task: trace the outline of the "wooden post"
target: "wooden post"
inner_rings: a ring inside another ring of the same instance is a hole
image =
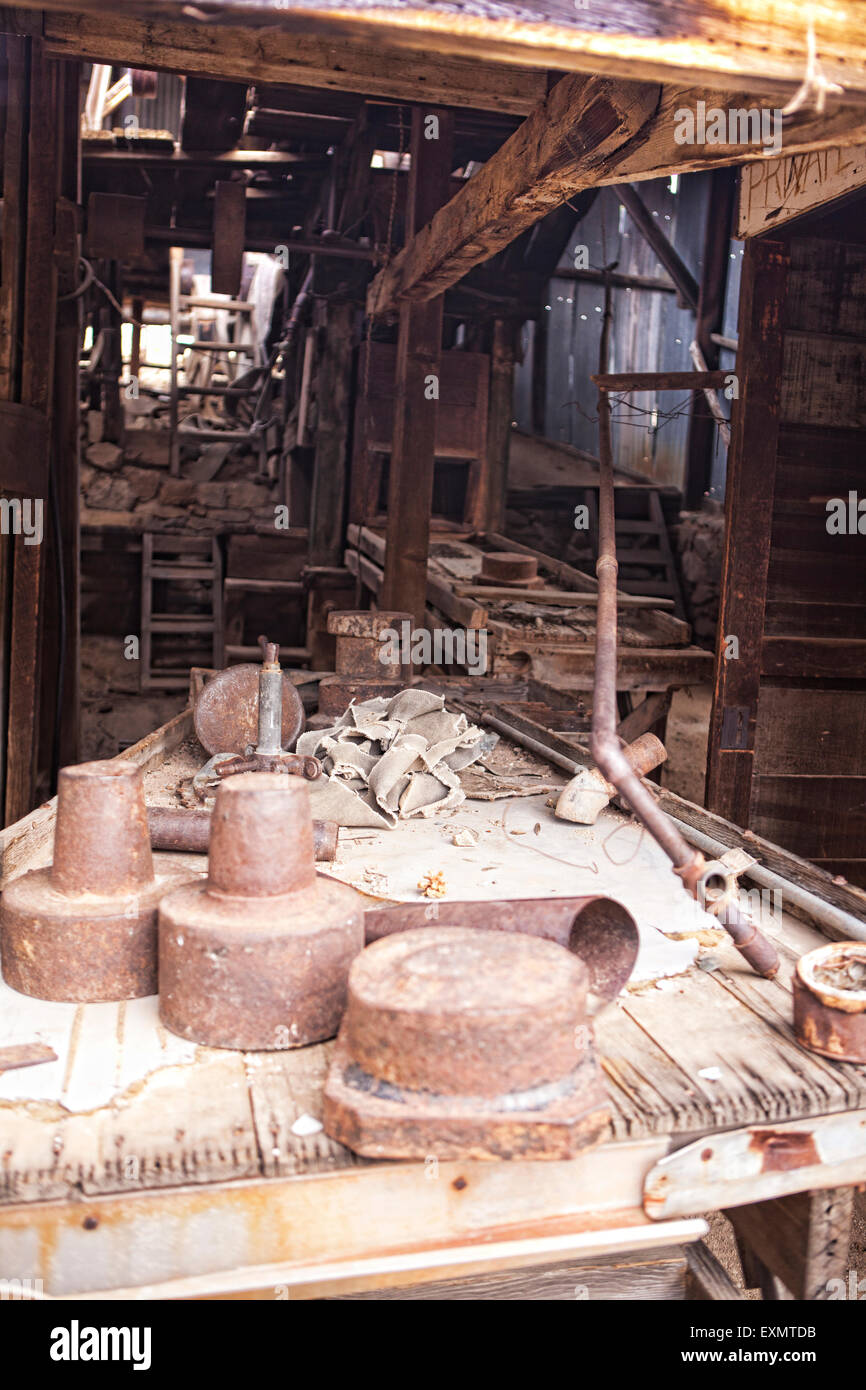
[[[440,295],[424,303],[401,303],[400,310],[393,436],[389,480],[387,546],[381,607],[409,611],[416,615],[417,626],[424,627],[425,619],[430,521],[432,502],[439,376],[444,296]],[[411,161],[406,224],[409,238],[428,222],[439,207],[448,200],[453,146],[453,115],[447,110],[428,112],[416,107],[412,114]],[[434,120],[438,122],[437,138],[426,138]]]
[[[55,393],[52,426],[52,486],[57,489],[61,554],[57,563],[62,564],[64,617],[63,674],[59,715],[57,722],[58,743],[54,751],[59,767],[80,761],[80,488],[79,360],[81,341],[81,298],[58,304],[54,384]],[[72,62],[60,64],[60,158],[59,165],[61,201],[58,206],[58,291],[63,296],[75,288],[79,273],[80,237],[77,230],[76,207],[80,202],[80,120],[79,115],[81,64]]]
[[[318,412],[311,505],[309,554],[312,565],[340,565],[343,549],[353,343],[354,307],[350,304],[329,303],[323,332],[324,344],[317,377]]]
[[[714,694],[708,747],[707,808],[740,825],[748,826],[774,495],[782,368],[782,313],[787,287],[788,251],[782,243],[752,240],[746,243],[739,315],[738,399],[734,407],[726,493],[726,531]],[[736,639],[736,655],[727,654],[734,650],[727,638]]]
[[[12,158],[6,169],[4,189],[3,326],[19,339],[20,351],[7,358],[4,382],[8,397],[46,416],[50,415],[54,362],[57,273],[55,259],[55,216],[58,187],[58,96],[60,63],[47,60],[41,38],[6,39],[10,70],[19,89],[20,107],[7,127],[7,154],[12,143]],[[32,808],[36,794],[40,694],[39,663],[44,601],[45,546],[22,532],[9,538],[13,549],[10,639],[10,669],[7,707],[5,811],[6,823],[14,822]],[[43,538],[49,522],[47,495],[30,500],[41,513]],[[16,259],[7,262],[6,250],[13,246]],[[9,226],[10,206],[16,225]],[[22,277],[15,289],[11,277]]]
[[[736,195],[736,178],[733,170],[726,168],[714,172],[710,183],[695,336],[709,371],[719,366],[719,348],[711,336],[721,332],[723,325],[731,232]],[[705,396],[692,397],[686,471],[686,506],[693,509],[698,507],[711,482],[713,455],[717,440],[717,428]]]
[[[141,359],[141,337],[144,308],[144,301],[142,297],[134,297],[132,301],[132,313],[133,321],[129,371],[130,378],[136,378],[140,375]]]
[[[489,404],[487,442],[487,490],[484,529],[500,532],[505,529],[508,459],[513,403],[514,359],[514,340],[516,325],[509,320],[494,321],[490,369]]]

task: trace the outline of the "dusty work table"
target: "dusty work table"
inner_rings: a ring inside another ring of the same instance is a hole
[[[730,1212],[753,1276],[772,1294],[779,1275],[797,1297],[825,1297],[827,1280],[846,1275],[853,1185],[866,1181],[866,1067],[832,1063],[798,1047],[791,1030],[790,976],[796,957],[827,938],[781,910],[762,919],[784,958],[776,981],[758,979],[680,888],[660,850],[620,812],[609,810],[592,830],[557,822],[541,794],[465,803],[447,816],[401,823],[394,831],[343,830],[337,861],[324,869],[373,897],[417,900],[417,879],[427,870],[443,871],[451,899],[608,893],[628,906],[641,929],[641,950],[632,985],[596,1024],[613,1114],[608,1142],[569,1162],[407,1163],[362,1160],[327,1138],[317,1123],[331,1043],[294,1051],[244,1054],[195,1046],[171,1035],[158,1023],[156,999],[81,1006],[34,1001],[0,984],[0,1047],[37,1041],[55,1048],[57,1061],[0,1074],[0,1278],[42,1278],[46,1294],[193,1296],[241,1294],[270,1298],[346,1295],[468,1297],[581,1297],[587,1288],[621,1297],[683,1297],[688,1272],[710,1297],[731,1293],[699,1242],[706,1228],[702,1213],[723,1209]],[[187,713],[128,751],[144,767],[148,801],[166,801],[191,724]],[[0,834],[4,880],[51,858],[53,803]],[[172,856],[204,869],[204,857]],[[766,1265],[752,1255],[757,1240]]]

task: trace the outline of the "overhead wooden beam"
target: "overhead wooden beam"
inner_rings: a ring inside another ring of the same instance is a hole
[[[393,430],[388,496],[387,545],[381,604],[386,609],[411,611],[419,628],[425,623],[430,523],[432,504],[444,300],[441,296],[422,304],[404,304],[400,311]],[[448,196],[453,144],[453,115],[443,110],[429,113],[415,106],[412,113],[411,164],[407,209],[407,232],[417,231]],[[433,116],[438,122],[437,138],[425,139],[427,123]]]
[[[74,57],[97,62],[267,84],[288,84],[389,98],[526,115],[543,96],[547,80],[543,71],[503,66],[458,56],[443,59],[432,53],[388,52],[376,41],[297,32],[274,27],[266,30],[195,22],[173,22],[167,17],[150,20],[128,16],[114,5],[109,26],[95,12],[45,14],[46,51],[53,57]]]
[[[684,126],[675,113],[705,100],[707,108],[754,107],[759,100],[752,95],[660,88],[651,84],[625,83],[606,78],[567,77],[560,80],[527,119],[491,159],[373,281],[368,296],[368,312],[389,313],[401,299],[425,300],[449,287],[474,266],[486,260],[549,211],[586,187],[649,179],[665,174],[713,168],[767,158],[762,146],[753,144],[689,144],[676,141]],[[784,129],[785,152],[823,147],[866,143],[866,114],[860,108],[843,108],[823,116],[803,111]]]
[[[659,104],[660,90],[656,85],[624,84],[588,77],[568,77],[557,83],[530,116],[491,159],[375,279],[368,295],[368,311],[374,314],[391,310],[399,299],[425,300],[449,287],[475,265],[486,260],[580,188],[588,186],[646,125]]]
[[[305,38],[314,29],[342,42],[354,38],[380,57],[383,42],[421,50],[428,58],[434,53],[568,71],[579,71],[736,87],[760,79],[764,90],[785,89],[790,95],[801,82],[806,68],[808,26],[811,19],[823,75],[851,90],[866,91],[866,43],[859,0],[834,0],[833,4],[804,6],[801,0],[736,0],[595,0],[581,7],[556,0],[522,0],[519,7],[483,0],[458,8],[447,0],[393,0],[387,5],[348,4],[342,0],[208,0],[205,23],[190,5],[196,30],[217,30],[221,20],[256,25],[302,26]],[[175,17],[181,10],[180,0],[136,0],[136,11],[148,19]],[[112,25],[119,19],[117,0],[77,0],[76,9],[96,14],[111,13]],[[61,11],[71,0],[24,0],[27,7]]]

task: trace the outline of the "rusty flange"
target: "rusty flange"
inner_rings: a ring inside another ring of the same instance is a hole
[[[597,1068],[586,1010],[588,971],[579,959],[555,943],[538,938],[459,927],[444,927],[396,934],[374,943],[356,960],[350,973],[347,1008],[325,1089],[325,1130],[334,1138],[365,1156],[419,1158],[434,1154],[440,1158],[568,1157],[601,1138],[609,1121],[605,1091]]]
[[[242,664],[219,672],[205,685],[195,705],[194,724],[196,737],[209,754],[224,753],[246,754],[247,749],[256,746],[258,735],[259,680],[261,667],[254,664]],[[304,709],[296,688],[285,673],[282,682],[282,747],[290,750],[304,727]]]
[[[848,942],[830,944],[807,953],[798,961],[793,977],[794,1025],[798,1040],[811,1050],[838,1061],[866,1063],[866,943]]]
[[[280,774],[246,773],[228,779],[219,787],[211,823],[208,880],[168,895],[161,904],[159,934],[160,1018],[174,1032],[205,1045],[250,1050],[278,1050],[324,1040],[335,1035],[344,1007],[349,966],[363,945],[362,900],[353,888],[316,875],[309,795],[305,781]]]
[[[481,566],[478,582],[488,585],[509,586],[524,588],[544,586],[544,579],[538,576],[536,558],[519,552],[502,551],[482,553]]]
[[[343,713],[352,700],[360,701],[379,696],[392,697],[406,686],[407,673],[397,642],[388,642],[382,635],[390,631],[402,636],[404,622],[410,632],[414,621],[410,613],[398,611],[334,610],[328,616],[328,632],[336,636],[335,675],[324,677],[319,684],[319,709],[321,713],[336,716]]]
[[[157,902],[164,893],[192,876],[188,870],[173,870],[171,874],[154,874],[140,767],[125,760],[86,763],[60,770],[53,865],[32,871],[8,884],[0,902],[0,949],[4,979],[19,992],[54,1001],[85,1002],[123,1000],[157,993]]]

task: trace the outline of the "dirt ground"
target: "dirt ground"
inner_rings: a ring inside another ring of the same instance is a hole
[[[139,663],[124,659],[123,642],[117,638],[86,636],[82,642],[82,760],[112,757],[181,711],[186,703],[184,691],[168,694],[143,694],[138,690]],[[672,703],[666,741],[669,756],[662,775],[665,786],[691,800],[703,804],[708,726],[712,693],[710,686],[676,692]],[[711,1214],[708,1244],[739,1289],[745,1288],[731,1225],[721,1214]],[[856,1271],[860,1280],[866,1277],[866,1196],[858,1198],[848,1267]],[[746,1292],[749,1298],[759,1298],[755,1290]]]

